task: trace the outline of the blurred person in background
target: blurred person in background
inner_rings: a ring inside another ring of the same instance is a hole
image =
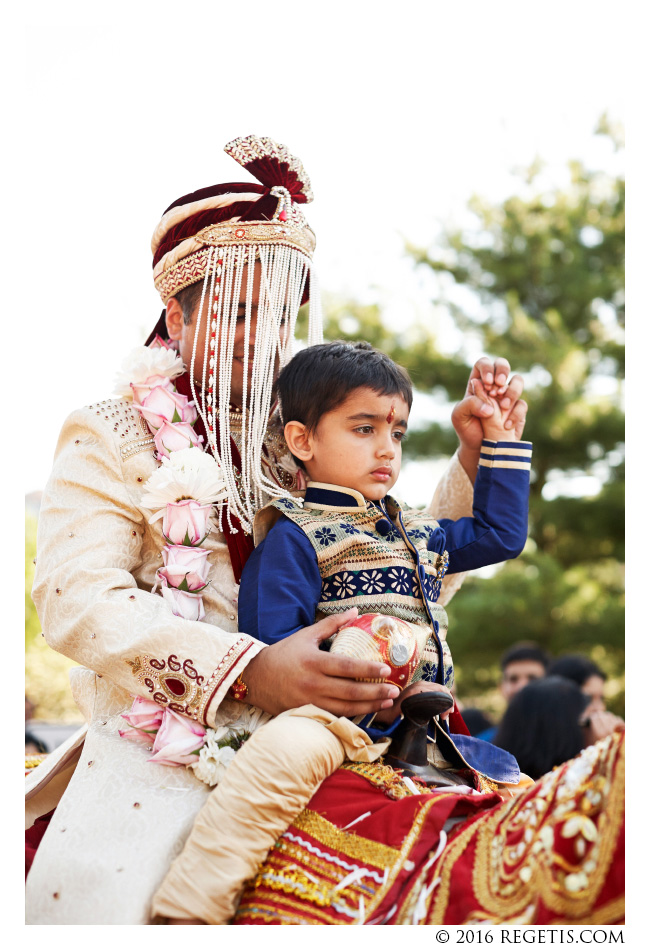
[[[534,641],[523,641],[516,643],[503,654],[500,661],[502,673],[500,688],[503,696],[508,704],[519,691],[531,682],[543,678],[546,674],[550,659],[549,654]],[[494,742],[499,726],[493,723],[483,711],[477,708],[463,707],[462,714],[471,735],[486,741]]]
[[[625,725],[620,718],[603,711],[588,714],[590,700],[575,682],[560,676],[548,676],[531,682],[513,696],[500,725],[494,741],[496,745],[508,751],[515,756],[522,771],[535,780],[575,756],[584,748],[616,731],[622,731]]]
[[[606,675],[592,660],[581,654],[567,654],[552,661],[548,671],[549,675],[561,676],[571,680],[579,686],[582,692],[590,698],[587,710],[588,714],[605,711],[606,707],[604,696],[604,690]]]
[[[490,737],[496,733],[496,726],[484,711],[476,707],[466,707],[462,709],[462,716],[471,736],[479,737],[491,741]]]
[[[503,654],[500,661],[502,670],[501,691],[508,704],[510,703],[515,694],[531,682],[542,678],[546,675],[550,660],[548,653],[534,641],[522,641],[514,645]]]
[[[48,750],[44,743],[34,735],[26,730],[25,733],[25,755],[30,756],[34,755],[47,754]]]

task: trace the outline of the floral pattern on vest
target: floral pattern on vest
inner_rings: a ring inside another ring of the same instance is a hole
[[[345,489],[314,488],[312,482],[308,490],[304,507],[299,500],[281,498],[269,503],[303,530],[315,551],[322,580],[321,598],[317,610],[317,618],[357,607],[360,613],[381,613],[428,626],[432,631],[414,680],[422,678],[451,686],[453,682],[453,663],[446,639],[448,622],[445,609],[436,603],[449,558],[445,547],[446,533],[426,512],[403,508],[389,496],[377,503],[368,502],[355,492]],[[442,653],[442,669],[438,673]]]

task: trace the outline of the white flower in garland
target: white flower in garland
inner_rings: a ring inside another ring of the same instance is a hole
[[[223,778],[226,770],[233,760],[237,751],[254,731],[270,719],[271,715],[256,707],[245,706],[238,718],[228,725],[206,730],[205,743],[199,752],[197,762],[191,765],[196,777],[209,786],[217,785]]]
[[[116,376],[114,393],[124,398],[133,399],[132,385],[147,385],[147,380],[154,378],[169,381],[184,373],[184,365],[182,360],[173,350],[160,347],[137,346],[128,354]]]
[[[227,729],[229,733],[247,737],[267,722],[272,718],[271,714],[264,711],[257,707],[245,704],[242,709],[237,719],[228,724]]]
[[[191,766],[197,778],[209,786],[217,785],[223,779],[226,770],[235,757],[236,751],[233,747],[228,745],[220,746],[215,743],[211,743],[208,737],[205,745],[200,750],[197,762]]]
[[[143,506],[153,509],[162,508],[168,504],[192,498],[201,505],[210,505],[227,500],[226,486],[219,466],[215,459],[197,446],[174,451],[169,458],[164,458],[159,468],[152,473],[145,485],[145,493],[141,500]]]

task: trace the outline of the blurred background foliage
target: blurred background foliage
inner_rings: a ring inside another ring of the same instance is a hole
[[[36,542],[37,520],[35,514],[27,511],[25,519],[25,692],[35,707],[33,718],[53,722],[73,723],[82,721],[81,713],[74,702],[70,689],[68,673],[70,668],[78,664],[49,648],[41,634],[41,627],[34,604],[30,597],[34,575],[34,559],[36,555]]]
[[[551,190],[543,186],[543,163],[537,160],[521,174],[521,190],[498,205],[474,196],[470,203],[473,225],[445,233],[432,249],[406,245],[413,265],[435,275],[433,305],[444,309],[460,332],[455,351],[439,338],[429,322],[395,328],[378,305],[326,298],[325,339],[368,340],[407,367],[418,390],[451,405],[462,396],[477,347],[486,354],[507,357],[514,372],[523,374],[530,408],[525,437],[534,442],[529,541],[522,556],[487,576],[470,576],[450,607],[450,641],[456,664],[458,697],[499,716],[502,706],[498,690],[500,654],[517,640],[534,639],[554,654],[583,651],[604,668],[609,709],[624,714],[623,558],[624,470],[623,452],[624,200],[624,180],[571,161],[569,185]],[[71,718],[75,710],[67,686],[67,670],[74,664],[46,648],[29,595],[35,547],[35,521],[26,519],[27,688],[41,718]],[[458,443],[450,423],[435,422],[410,433],[404,449],[406,460],[449,458]],[[622,130],[604,116],[597,131],[622,148]]]
[[[517,640],[534,639],[553,654],[584,652],[607,672],[606,693],[610,710],[624,714],[624,603],[623,598],[624,520],[623,391],[624,361],[624,179],[589,169],[576,160],[569,163],[569,185],[551,190],[538,184],[545,166],[538,160],[521,172],[522,190],[497,206],[475,196],[469,204],[474,226],[447,232],[431,249],[406,245],[414,267],[428,269],[438,277],[433,305],[444,308],[463,337],[451,353],[429,324],[395,328],[385,317],[379,304],[361,305],[353,301],[329,301],[325,339],[367,340],[407,367],[419,392],[435,393],[451,405],[462,396],[473,360],[469,349],[507,358],[513,371],[523,375],[529,411],[525,437],[534,443],[529,540],[521,557],[500,567],[492,576],[470,576],[450,606],[450,641],[457,671],[457,689],[460,700],[499,716],[503,705],[498,691],[500,654]],[[404,445],[405,460],[448,457],[458,445],[452,425],[435,422],[410,433]],[[607,135],[617,149],[623,146],[621,129],[603,117],[596,134]]]

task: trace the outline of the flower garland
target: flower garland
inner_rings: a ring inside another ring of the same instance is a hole
[[[228,725],[214,729],[205,727],[167,708],[163,708],[152,700],[135,696],[130,712],[122,716],[130,729],[118,731],[121,737],[146,746],[153,754],[147,761],[174,767],[191,767],[198,779],[210,786],[217,785],[234,758],[236,752],[256,729],[271,718],[270,714],[254,707],[244,706],[238,719]]]
[[[157,572],[152,594],[158,589],[175,616],[200,622],[205,615],[201,593],[208,585],[208,551],[202,546],[211,528],[210,516],[214,505],[219,505],[219,524],[228,498],[225,481],[217,461],[201,447],[202,438],[192,428],[198,417],[195,403],[176,389],[173,380],[186,370],[174,348],[157,336],[149,347],[138,347],[129,354],[116,378],[116,392],[126,399],[131,399],[150,429],[161,465],[145,482],[141,505],[154,511],[149,523],[162,519],[162,532],[167,542],[162,551],[163,565]],[[149,760],[163,765],[192,767],[198,778],[210,785],[217,784],[235,752],[268,714],[248,707],[232,725],[208,729],[148,699],[135,697],[131,711],[123,716],[130,729],[119,732],[121,737],[150,745],[154,754]]]
[[[153,435],[157,454],[162,463],[145,484],[141,505],[154,510],[150,523],[162,518],[162,531],[167,543],[162,551],[163,567],[157,571],[153,593],[161,585],[161,594],[176,616],[191,620],[202,620],[205,615],[201,593],[208,584],[208,551],[202,547],[211,527],[209,519],[214,504],[227,502],[226,486],[217,462],[201,448],[202,437],[195,433],[193,426],[198,417],[195,403],[176,390],[173,380],[184,372],[184,364],[174,350],[158,336],[149,347],[138,347],[129,354],[117,377],[116,390],[125,398],[131,398]]]

